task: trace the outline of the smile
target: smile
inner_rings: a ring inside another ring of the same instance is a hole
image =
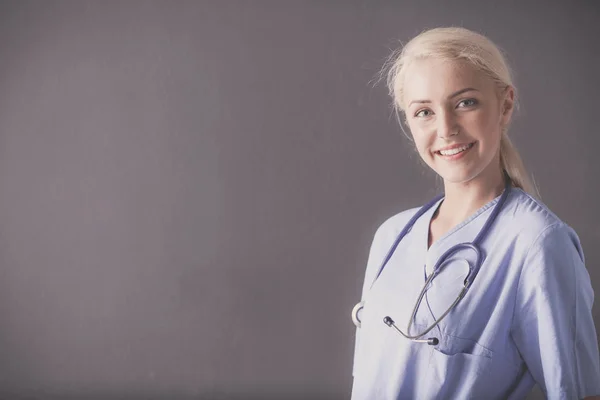
[[[470,143],[462,146],[447,150],[441,150],[434,152],[437,154],[446,157],[452,157],[460,154],[465,152],[470,149],[474,146],[474,143]]]

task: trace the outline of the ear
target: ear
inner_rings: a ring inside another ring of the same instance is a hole
[[[501,105],[501,126],[508,126],[510,122],[515,105],[515,89],[511,86],[507,86],[501,93],[500,97]]]

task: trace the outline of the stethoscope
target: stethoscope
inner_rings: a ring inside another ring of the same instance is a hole
[[[450,256],[461,250],[472,250],[476,256],[476,260],[474,266],[467,262],[470,271],[464,281],[464,286],[454,301],[442,315],[438,320],[434,318],[434,322],[423,331],[415,335],[406,334],[397,327],[393,319],[389,316],[384,317],[383,321],[387,326],[392,327],[404,337],[415,342],[425,343],[436,346],[439,342],[438,338],[433,337],[425,339],[420,339],[437,326],[442,321],[467,293],[478,273],[482,263],[482,252],[479,246],[480,242],[486,237],[492,224],[501,210],[511,188],[511,181],[507,173],[505,172],[506,183],[505,189],[485,224],[473,242],[460,243],[452,247],[442,254],[434,266],[433,271],[426,281],[418,297],[417,302],[414,307],[406,331],[410,333],[412,324],[422,300],[432,281],[448,263],[444,263]],[[419,218],[437,202],[442,199],[443,195],[440,195],[422,207],[408,222],[397,238],[388,252],[376,276],[371,285],[372,286],[379,277],[399,244],[404,237],[411,229]],[[355,306],[352,311],[352,319],[355,325],[359,328],[361,327],[361,320],[359,314],[364,306],[364,300]]]

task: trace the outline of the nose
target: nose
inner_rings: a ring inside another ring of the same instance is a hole
[[[445,111],[438,113],[437,136],[442,139],[446,140],[452,136],[456,135],[458,132],[458,128],[456,119],[453,113]]]

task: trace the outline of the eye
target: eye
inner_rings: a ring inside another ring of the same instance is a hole
[[[415,117],[420,118],[427,117],[431,115],[431,110],[425,109],[421,109],[423,110],[420,110],[415,113]]]
[[[463,100],[458,103],[458,108],[472,107],[473,106],[477,105],[478,103],[476,99],[466,99],[464,100]]]

